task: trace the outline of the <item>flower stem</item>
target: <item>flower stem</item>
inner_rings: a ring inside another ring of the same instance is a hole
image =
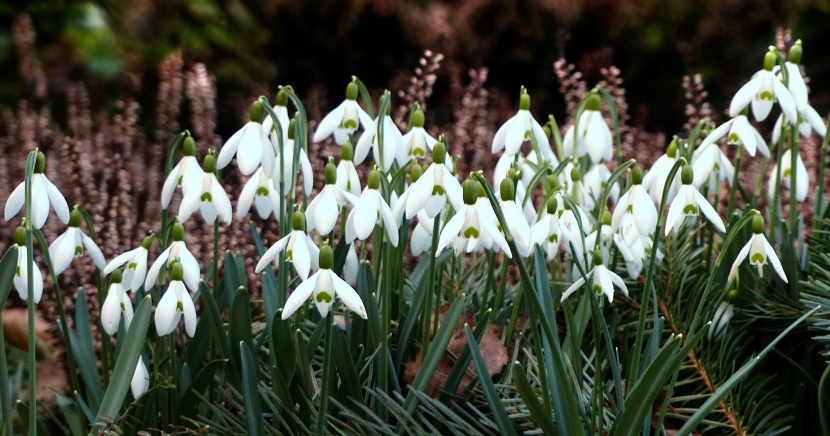
[[[28,155],[24,182],[25,186],[25,202],[26,220],[25,220],[27,256],[26,260],[27,278],[28,351],[29,399],[29,407],[28,428],[31,434],[36,435],[37,431],[36,373],[36,360],[34,292],[34,284],[33,271],[34,267],[33,252],[33,227],[31,222],[32,212],[32,181],[36,157],[40,150],[36,149]]]
[[[433,298],[435,291],[435,283],[437,247],[440,228],[440,214],[435,217],[433,223],[432,244],[430,250],[429,269],[427,285],[425,291],[426,293],[422,310],[422,356],[426,356],[429,347],[431,336],[431,317],[433,310]]]
[[[325,327],[324,346],[324,359],[322,369],[323,373],[322,382],[322,387],[320,401],[320,405],[318,409],[316,432],[317,436],[325,434],[325,426],[328,404],[329,389],[331,384],[332,370],[332,351],[333,333],[332,328],[333,322],[333,312],[329,311],[324,321],[326,323]]]
[[[11,411],[11,402],[9,388],[7,361],[5,347],[5,343],[0,348],[0,404],[2,407],[3,424],[2,429],[4,435],[13,435],[13,423]],[[5,341],[5,336],[2,323],[2,310],[0,310],[0,337]]]
[[[220,235],[219,228],[219,218],[217,217],[214,223],[213,254],[214,264],[212,284],[214,289],[213,290],[214,295],[217,295],[218,290],[219,272],[219,239]]]

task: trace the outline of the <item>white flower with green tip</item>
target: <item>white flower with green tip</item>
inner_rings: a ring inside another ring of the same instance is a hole
[[[656,206],[660,205],[668,176],[677,160],[678,146],[678,142],[675,138],[669,145],[665,154],[658,158],[643,178],[642,183],[643,187],[648,190],[653,202]],[[669,192],[667,198],[667,204],[671,203],[677,193],[679,186],[680,177],[677,174],[669,187]]]
[[[761,135],[751,124],[746,115],[740,114],[725,123],[719,126],[708,135],[701,143],[698,149],[703,149],[726,135],[727,139],[729,145],[743,146],[751,156],[755,156],[757,150],[765,157],[769,158],[770,153],[766,143]]]
[[[778,102],[788,120],[796,120],[797,116],[795,103],[790,92],[772,71],[776,61],[775,49],[771,47],[764,59],[764,68],[756,73],[750,81],[741,87],[732,99],[729,110],[730,116],[735,117],[749,104],[757,121],[763,121],[769,114],[775,102]]]
[[[319,250],[313,240],[307,234],[305,229],[306,225],[306,219],[303,211],[295,211],[292,217],[292,224],[293,230],[287,235],[279,240],[266,251],[256,266],[255,271],[257,274],[261,272],[269,265],[276,260],[279,253],[285,251],[286,261],[291,262],[300,277],[304,280],[308,278],[311,269],[316,269]]]
[[[631,215],[634,219],[638,232],[644,235],[650,235],[655,232],[658,219],[658,214],[657,209],[649,194],[643,184],[644,177],[642,170],[637,165],[632,171],[632,185],[620,198],[612,214],[611,227],[614,232],[619,229],[623,219],[627,215]]]
[[[258,216],[263,220],[269,217],[273,213],[277,216],[279,207],[279,200],[278,188],[275,187],[272,179],[267,176],[262,168],[259,168],[245,185],[240,194],[237,205],[237,217],[240,219],[244,217],[249,213],[251,206],[255,206]]]
[[[66,200],[57,188],[49,180],[44,174],[45,166],[45,155],[38,150],[36,157],[34,169],[31,180],[31,215],[30,220],[32,225],[38,229],[42,228],[48,217],[50,204],[58,217],[64,224],[69,222],[70,212]],[[22,209],[25,203],[25,181],[19,184],[9,196],[5,206],[5,220],[9,221]]]
[[[227,194],[219,182],[214,172],[216,167],[216,158],[211,155],[207,155],[204,160],[203,167],[204,172],[202,178],[202,183],[200,188],[195,188],[186,193],[180,206],[178,217],[181,222],[185,222],[196,210],[200,211],[207,224],[215,224],[218,216],[227,224],[231,223],[233,214],[231,204]]]
[[[523,87],[520,99],[519,110],[514,116],[509,119],[497,130],[492,143],[491,152],[496,153],[504,149],[505,155],[512,156],[518,154],[523,143],[535,139],[538,150],[544,160],[550,162],[556,161],[556,158],[551,149],[549,140],[543,128],[533,117],[529,110],[531,101],[529,96]]]
[[[362,191],[360,179],[354,164],[352,160],[354,155],[352,141],[348,138],[341,149],[341,159],[337,166],[336,185],[345,191],[351,193],[354,197],[359,197]]]
[[[350,134],[354,134],[360,126],[366,131],[372,124],[372,119],[359,105],[357,101],[358,93],[358,85],[352,82],[347,85],[346,92],[346,99],[322,119],[313,137],[313,142],[320,142],[329,136],[334,135],[335,141],[338,145],[344,145]]]
[[[342,207],[348,202],[354,205],[358,204],[359,199],[347,191],[343,189],[336,183],[338,176],[336,169],[331,159],[325,166],[325,187],[309,203],[305,212],[308,232],[316,230],[319,235],[327,235],[333,231],[341,212]]]
[[[297,151],[297,155],[299,162],[299,169],[294,161],[295,147],[296,145],[294,137],[295,133],[295,120],[292,119],[288,127],[288,140],[284,142],[282,153],[279,150],[279,144],[272,138],[272,147],[276,154],[274,172],[270,174],[275,186],[279,188],[280,181],[282,181],[283,195],[287,195],[291,191],[293,179],[297,176],[298,171],[302,170],[303,178],[303,191],[307,196],[310,195],[313,186],[314,174],[308,156],[305,150],[301,148]]]
[[[120,270],[115,270],[111,275],[111,283],[105,300],[101,310],[101,322],[105,332],[110,336],[116,335],[121,321],[122,317],[124,321],[125,330],[129,328],[131,322],[134,314],[131,300],[127,294],[126,290],[122,284],[122,274]]]
[[[181,263],[174,261],[171,267],[171,282],[159,302],[155,314],[155,324],[158,336],[165,336],[173,332],[184,315],[185,329],[188,336],[193,337],[196,330],[197,317],[195,307],[192,298],[183,281],[183,268]]]
[[[688,165],[685,165],[681,171],[681,178],[683,185],[679,190],[675,198],[671,203],[665,225],[665,234],[668,235],[672,230],[679,231],[687,216],[698,216],[701,212],[716,228],[721,233],[725,232],[724,224],[717,212],[708,201],[692,184],[694,177],[692,168]]]
[[[357,203],[348,215],[346,223],[345,236],[349,244],[356,239],[364,240],[369,237],[376,226],[382,224],[391,244],[396,247],[398,243],[398,228],[390,207],[383,198],[380,191],[381,173],[376,170],[371,170],[367,185]]]
[[[479,252],[494,246],[500,248],[509,257],[513,256],[504,237],[497,227],[497,222],[490,217],[486,209],[482,209],[478,199],[480,184],[474,180],[468,179],[463,186],[463,196],[464,204],[457,210],[455,215],[447,222],[440,234],[438,244],[435,251],[437,257],[447,246],[452,246],[455,254]]]
[[[60,274],[68,268],[73,258],[82,256],[85,250],[87,251],[98,269],[104,269],[106,265],[104,256],[100,249],[94,241],[80,230],[80,212],[73,210],[70,215],[69,226],[66,231],[53,241],[49,248],[49,252],[55,274]]]
[[[371,148],[375,162],[385,173],[391,169],[393,164],[398,158],[399,151],[404,147],[403,142],[403,137],[388,112],[387,114],[379,115],[373,122],[370,128],[365,131],[361,136],[355,148],[354,162],[358,164],[362,163],[368,155]],[[383,145],[378,145],[378,132],[380,123],[383,123]]]
[[[434,148],[433,161],[430,165],[409,188],[405,208],[407,219],[411,219],[423,209],[430,218],[435,217],[444,207],[448,200],[457,211],[463,204],[461,185],[456,178],[447,168],[445,164],[446,147],[443,142],[438,142]]]
[[[287,141],[288,129],[290,119],[287,106],[288,100],[288,96],[286,92],[281,90],[277,93],[273,109],[281,127],[281,132],[284,142]],[[263,131],[266,135],[272,135],[272,143],[274,140],[273,136],[276,136],[276,126],[270,114],[266,112],[263,120],[261,124]]]
[[[149,374],[141,356],[139,357],[134,374],[131,380],[131,392],[136,399],[145,393],[149,388]]]
[[[263,111],[262,105],[259,101],[255,101],[250,108],[250,121],[225,142],[217,158],[216,164],[218,169],[226,168],[235,155],[241,173],[246,176],[250,175],[262,164],[267,174],[272,174],[274,165],[274,154],[268,138],[262,127]]]
[[[183,195],[193,189],[197,189],[199,182],[201,182],[203,174],[202,170],[195,156],[195,142],[193,138],[189,136],[184,139],[182,148],[184,156],[182,158],[170,172],[164,183],[162,191],[162,208],[167,209],[171,201],[176,188],[181,188]]]
[[[716,143],[710,143],[706,146],[695,150],[692,161],[692,167],[694,171],[695,177],[693,184],[696,188],[700,189],[705,186],[709,192],[715,191],[718,187],[721,181],[727,181],[731,187],[734,176],[734,167],[728,157],[724,154]]]
[[[770,201],[773,201],[775,192],[782,186],[791,189],[791,172],[792,170],[791,149],[787,148],[781,157],[782,166],[781,167],[781,174],[782,184],[777,183],[778,169],[776,163],[772,168],[768,182],[767,189],[767,196]],[[809,187],[809,176],[807,172],[806,167],[799,153],[796,154],[796,185],[795,194],[797,202],[803,201],[807,199]]]
[[[515,183],[511,178],[506,178],[502,180],[500,187],[500,207],[509,230],[515,241],[521,256],[526,257],[532,253],[533,246],[531,242],[531,230],[529,225],[525,219],[522,211],[515,200]]]
[[[562,142],[564,154],[572,158],[576,147],[576,156],[581,157],[588,153],[593,164],[613,160],[614,146],[612,134],[600,110],[601,102],[599,95],[593,92],[588,96],[584,109],[579,118],[578,126],[579,132],[575,137],[573,125],[566,132]]]
[[[26,231],[24,227],[18,227],[15,232],[15,245],[17,246],[18,254],[17,262],[13,282],[15,288],[18,292],[18,294],[23,301],[28,300],[28,277],[27,258],[28,250],[26,244]],[[39,303],[42,295],[43,287],[43,279],[42,274],[36,262],[32,261],[33,300],[35,304]]]
[[[594,268],[583,276],[578,279],[563,293],[560,301],[564,301],[571,295],[582,287],[586,283],[586,279],[592,279],[594,293],[604,294],[610,303],[613,302],[614,294],[614,286],[620,289],[624,295],[628,296],[628,290],[622,278],[614,272],[608,269],[602,262],[602,256],[598,253],[594,251]]]
[[[774,270],[785,283],[789,283],[784,271],[782,265],[773,248],[764,235],[764,219],[759,213],[753,217],[751,224],[753,235],[738,254],[731,268],[727,281],[731,281],[737,272],[741,263],[748,257],[750,264],[756,266],[760,277],[763,277],[763,266],[769,262]]]
[[[186,246],[184,239],[184,228],[180,222],[174,223],[171,231],[172,241],[167,249],[163,251],[155,261],[147,273],[144,283],[145,289],[149,290],[155,283],[163,266],[169,261],[171,263],[175,261],[179,262],[183,268],[183,279],[189,289],[198,289],[200,277],[201,278],[200,267],[196,259]]]

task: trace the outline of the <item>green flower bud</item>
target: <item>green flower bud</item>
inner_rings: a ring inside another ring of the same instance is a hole
[[[258,123],[262,122],[263,116],[263,110],[262,105],[259,101],[255,101],[250,108],[249,117],[250,121]]]
[[[757,213],[752,219],[751,227],[754,234],[763,234],[765,228],[765,224],[763,216]]]
[[[667,149],[666,154],[669,158],[676,158],[678,149],[678,138],[674,137]]]
[[[44,173],[45,169],[45,155],[42,151],[38,151],[36,155],[34,169],[34,173],[36,174],[40,174]]]
[[[548,177],[548,187],[552,190],[558,190],[560,187],[560,183],[558,177],[555,173],[551,173]]]
[[[501,181],[500,188],[500,193],[502,201],[513,201],[515,198],[515,188],[513,180],[509,178],[506,178]]]
[[[319,263],[320,269],[332,269],[334,260],[333,255],[333,250],[330,245],[326,244],[320,248],[319,257]]]
[[[612,215],[610,211],[606,209],[605,209],[602,216],[601,223],[604,225],[609,225],[610,227],[612,220]]]
[[[81,218],[80,213],[76,207],[70,212],[70,216],[68,226],[71,227],[79,227],[80,225]]]
[[[727,291],[724,300],[728,303],[733,303],[737,298],[738,294],[738,290],[736,289],[729,289],[731,290]]]
[[[531,103],[530,96],[525,93],[521,95],[520,100],[520,105],[519,103],[520,110],[529,110],[530,108]]]
[[[597,266],[603,264],[603,261],[602,256],[599,250],[594,250],[592,254],[594,265]]]
[[[333,162],[333,159],[330,158],[328,163],[325,166],[325,185],[332,185],[336,183],[337,176],[337,172],[336,167]]]
[[[215,172],[216,168],[216,158],[213,154],[209,154],[207,155],[206,155],[203,161],[203,166],[202,166],[205,173],[211,173]]]
[[[117,269],[111,273],[110,278],[112,283],[121,283],[122,279],[122,271],[119,269]]]
[[[352,142],[351,135],[349,135],[346,140],[341,150],[341,160],[349,161],[353,160],[354,151],[354,147]]]
[[[381,177],[382,177],[381,173],[377,170],[373,169],[370,173],[368,177],[367,185],[369,189],[372,189],[376,190],[380,189],[382,180]]]
[[[152,245],[154,238],[151,234],[150,236],[145,237],[141,244],[141,246],[145,249],[149,249]]]
[[[359,89],[358,85],[354,82],[351,82],[347,85],[346,90],[346,99],[349,100],[353,100],[353,101],[357,99],[359,91]]]
[[[26,246],[26,229],[22,226],[18,226],[15,231],[14,238],[15,243],[19,246]]]
[[[180,261],[173,261],[171,264],[171,279],[174,281],[183,281],[183,267]]]
[[[174,223],[171,233],[172,233],[173,242],[174,241],[179,242],[184,241],[184,229],[182,224],[178,222]]]
[[[775,49],[771,49],[765,54],[764,61],[764,70],[768,71],[772,71],[773,68],[776,63],[776,55],[775,57],[776,52]]]
[[[542,128],[546,137],[551,140],[553,136],[552,131],[548,124],[545,124]]]
[[[423,173],[423,167],[416,163],[413,163],[411,167],[410,168],[410,179],[412,183],[414,183],[420,178]]]
[[[643,174],[643,170],[637,165],[635,165],[631,172],[632,176],[632,181],[634,185],[638,185],[642,184],[643,179],[644,175]]]
[[[292,220],[292,229],[295,231],[305,231],[306,227],[306,219],[305,214],[301,211],[298,210],[293,213]]]
[[[556,197],[550,199],[547,203],[547,213],[553,215],[551,214],[555,214],[558,208],[558,201]]]
[[[184,156],[195,156],[195,152],[196,148],[195,141],[192,136],[188,136],[184,139],[182,148]]]
[[[482,198],[486,197],[486,191],[484,187],[484,186],[479,183],[478,186],[478,191],[477,196],[478,198]]]
[[[276,101],[276,106],[280,106],[284,107],[287,106],[288,100],[288,94],[283,90],[279,90],[277,94],[275,99]]]
[[[432,153],[432,159],[433,163],[439,164],[443,164],[445,163],[447,151],[446,150],[446,145],[440,141],[435,143]]]
[[[573,182],[576,182],[581,180],[581,173],[579,169],[575,166],[574,166],[571,171],[570,177]]]
[[[801,59],[803,51],[802,42],[799,38],[795,43],[790,49],[788,56],[788,60],[792,63],[797,65],[801,63]]]
[[[377,106],[379,111],[382,106],[383,98],[383,96],[381,96],[378,101],[378,106]],[[387,107],[386,116],[391,115],[391,101],[390,104],[388,108]]]
[[[586,101],[585,108],[587,110],[600,111],[601,105],[601,99],[599,95],[595,92],[591,92],[588,96]]]
[[[468,179],[462,184],[463,194],[463,200],[466,205],[473,205],[476,203],[478,196],[479,183],[472,179]]]
[[[287,135],[288,139],[295,139],[295,133],[296,121],[293,117],[290,121],[288,128],[288,132]]]
[[[419,109],[417,109],[414,113],[412,119],[412,124],[413,128],[423,128],[425,120],[425,117],[423,111]]]
[[[687,185],[692,185],[694,178],[694,174],[691,166],[687,164],[682,167],[681,174],[681,180],[682,184]]]

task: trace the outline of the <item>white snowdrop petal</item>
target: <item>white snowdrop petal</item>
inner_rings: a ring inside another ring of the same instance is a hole
[[[25,182],[21,182],[11,193],[6,203],[4,213],[6,222],[12,219],[21,209],[25,203]]]

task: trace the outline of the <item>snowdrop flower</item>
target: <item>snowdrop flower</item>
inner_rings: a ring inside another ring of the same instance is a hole
[[[338,164],[337,169],[336,185],[345,191],[351,193],[354,197],[359,197],[362,190],[359,177],[353,162],[353,147],[351,139],[348,138],[341,149],[341,158]]]
[[[586,197],[591,199],[591,205],[585,205],[589,209],[593,209],[594,204],[598,201],[602,200],[603,196],[608,188],[607,183],[611,176],[611,172],[604,163],[599,163],[592,166],[584,176],[582,183],[585,189]],[[615,183],[610,187],[609,198],[615,204],[620,195],[620,186]]]
[[[196,330],[196,310],[190,294],[186,288],[183,279],[183,265],[179,262],[173,260],[171,268],[171,281],[166,291],[163,295],[157,306],[155,316],[155,324],[158,336],[165,336],[173,332],[183,314],[185,323],[185,329],[188,336],[193,337]]]
[[[349,135],[354,134],[360,125],[366,131],[372,124],[372,119],[359,105],[356,100],[358,96],[358,85],[354,82],[347,84],[346,93],[346,99],[322,119],[313,138],[313,142],[320,142],[334,133],[335,142],[339,145],[343,145],[346,141]]]
[[[702,149],[726,135],[728,139],[728,144],[732,145],[743,146],[751,156],[755,156],[756,150],[760,151],[763,156],[769,158],[769,150],[763,138],[751,124],[745,115],[740,114],[713,130],[701,143],[699,149]]]
[[[375,226],[382,223],[391,244],[396,247],[398,243],[398,228],[389,206],[380,194],[381,175],[379,171],[371,170],[367,185],[357,203],[347,217],[345,235],[348,242],[357,239],[364,240],[368,238]]]
[[[559,222],[562,227],[567,228],[574,239],[567,239],[563,241],[566,250],[576,257],[581,258],[583,253],[583,242],[580,236],[585,236],[590,232],[591,226],[588,219],[588,215],[578,204],[575,210],[568,202],[563,202],[563,210],[559,217]],[[576,251],[571,253],[571,241]]]
[[[428,134],[424,128],[424,112],[417,108],[414,113],[412,119],[412,129],[402,137],[403,146],[399,150],[399,154],[397,157],[399,165],[403,165],[411,159],[423,159],[426,155],[426,149],[432,150],[437,140]]]
[[[149,388],[149,374],[141,356],[139,357],[134,374],[131,380],[131,392],[136,399],[145,393]]]
[[[216,162],[218,169],[224,169],[236,155],[239,168],[243,175],[247,176],[251,174],[261,165],[265,168],[266,174],[272,174],[274,165],[274,153],[267,136],[262,127],[260,121],[263,117],[263,111],[262,104],[256,100],[250,107],[250,121],[238,131],[223,145]]]
[[[292,263],[299,276],[304,280],[308,278],[310,270],[317,268],[317,261],[319,254],[319,250],[312,238],[309,237],[305,230],[306,224],[305,214],[301,211],[295,211],[292,217],[292,225],[293,231],[279,240],[265,252],[255,268],[255,273],[260,273],[267,266],[275,260],[280,252],[285,251],[285,256],[287,261]]]
[[[247,215],[252,205],[255,205],[258,216],[264,220],[273,213],[277,216],[279,205],[279,199],[278,188],[275,187],[272,179],[267,176],[262,168],[259,168],[245,185],[240,194],[237,205],[237,217],[241,219]]]
[[[60,220],[64,223],[68,223],[70,214],[66,200],[60,192],[48,179],[44,174],[45,166],[45,155],[38,150],[36,157],[34,169],[31,180],[31,217],[29,217],[33,226],[38,229],[42,228],[47,219],[50,204]],[[5,220],[9,221],[22,209],[25,203],[25,181],[19,184],[10,195],[5,206]]]
[[[532,201],[526,201],[527,192],[526,188],[532,181],[538,170],[534,167],[536,164],[536,156],[534,152],[530,152],[525,158],[520,155],[508,156],[503,154],[497,162],[496,166],[493,173],[493,186],[500,186],[504,178],[508,177],[516,180],[516,202],[522,205],[523,214],[529,225],[535,222],[537,214]],[[558,166],[558,160],[548,164],[552,167]],[[558,177],[556,174],[550,177]]]
[[[737,296],[737,290],[733,289],[726,293],[724,300],[719,305],[716,310],[708,329],[707,336],[708,340],[717,339],[724,332],[734,314],[734,305],[733,303]]]
[[[346,282],[352,286],[356,286],[357,277],[359,270],[359,261],[355,247],[353,244],[349,244],[343,270],[343,277]]]
[[[641,235],[638,231],[635,214],[626,214],[619,225],[619,232],[613,235],[613,240],[624,260],[629,277],[635,281],[640,275],[644,265],[644,261],[647,255],[646,244],[652,241],[650,237]]]
[[[428,217],[433,218],[441,211],[448,199],[456,211],[460,209],[463,204],[461,183],[452,175],[445,165],[446,147],[443,142],[438,142],[435,146],[432,158],[433,162],[414,183],[410,186],[406,203],[406,216],[409,220],[422,210],[426,211]]]
[[[81,256],[86,248],[97,269],[104,269],[106,265],[106,261],[100,249],[94,241],[80,230],[80,212],[76,209],[71,212],[67,230],[52,242],[49,247],[49,252],[52,262],[55,274],[60,274],[68,268],[73,258]]]
[[[548,260],[552,260],[559,251],[561,242],[567,247],[569,241],[573,241],[575,245],[578,243],[574,236],[567,227],[562,226],[559,221],[559,213],[557,209],[560,207],[561,198],[558,193],[547,202],[546,209],[542,214],[539,220],[531,228],[531,242],[532,246],[538,245],[546,251]]]
[[[529,110],[531,101],[529,96],[524,88],[522,88],[519,107],[519,111],[499,128],[493,139],[491,151],[495,153],[503,149],[505,150],[505,155],[512,156],[518,154],[524,141],[530,141],[531,138],[535,139],[538,150],[543,160],[551,162],[556,159],[551,149],[549,140],[542,127],[533,117]]]
[[[183,279],[188,288],[193,289],[198,289],[199,281],[201,276],[200,267],[195,257],[188,249],[184,241],[184,229],[181,223],[175,222],[172,227],[171,234],[173,241],[167,249],[162,252],[153,264],[147,273],[144,285],[147,291],[153,286],[157,279],[161,269],[169,260],[171,264],[175,260],[180,263],[183,269]]]
[[[118,331],[119,325],[123,315],[125,329],[129,328],[133,315],[133,310],[132,303],[122,283],[122,275],[120,270],[115,270],[111,276],[111,283],[105,300],[101,310],[101,322],[105,332],[110,336],[115,335]]]
[[[688,165],[684,165],[681,174],[681,180],[683,185],[679,190],[675,198],[671,203],[665,225],[665,234],[667,235],[673,230],[679,230],[687,216],[698,216],[700,212],[716,227],[719,232],[725,232],[725,228],[723,222],[716,211],[707,200],[692,184],[694,177],[692,168]]]
[[[809,138],[814,129],[818,135],[822,137],[826,136],[826,126],[820,115],[816,111],[813,107],[807,104],[802,112],[799,113],[798,124],[798,130],[802,137]],[[772,142],[778,142],[780,139],[782,131],[782,127],[785,117],[782,113],[778,118],[773,128],[772,137]]]
[[[808,103],[808,95],[807,88],[801,73],[799,66],[803,51],[802,43],[800,39],[789,49],[788,59],[784,65],[786,69],[788,78],[787,88],[793,98],[794,103],[798,112],[803,112]],[[777,73],[777,77],[783,80],[783,76],[779,66],[776,65],[772,71]]]
[[[164,183],[162,191],[162,208],[167,209],[172,199],[174,192],[177,187],[181,188],[184,195],[191,190],[197,187],[202,178],[203,172],[195,156],[195,142],[193,138],[189,136],[184,139],[182,148],[183,152],[183,157],[170,172]]]
[[[276,187],[282,179],[283,189],[282,195],[286,195],[291,191],[293,178],[297,175],[298,169],[294,160],[295,146],[295,120],[292,119],[288,127],[288,139],[283,145],[282,153],[279,152],[279,144],[273,141],[272,145],[276,153],[276,163],[272,178]],[[314,176],[310,162],[306,152],[301,146],[297,153],[299,161],[300,169],[303,174],[303,189],[306,195],[310,195],[313,185]],[[282,158],[282,165],[279,164]]]
[[[218,216],[228,225],[232,220],[232,209],[230,201],[227,195],[215,175],[216,163],[216,158],[211,155],[207,155],[204,160],[203,165],[204,172],[202,178],[201,189],[193,189],[186,193],[181,203],[178,217],[181,222],[186,221],[196,210],[200,211],[207,224],[215,224]]]
[[[148,258],[148,251],[153,241],[153,236],[147,236],[139,247],[122,254],[114,258],[103,270],[104,275],[108,275],[114,272],[118,268],[125,264],[127,265],[123,272],[123,278],[122,282],[127,290],[136,291],[143,285],[147,274]]]
[[[774,270],[785,283],[789,283],[780,261],[771,245],[764,236],[764,228],[765,228],[763,216],[758,213],[752,218],[752,228],[753,234],[750,239],[738,254],[731,268],[727,281],[731,281],[737,272],[740,265],[749,255],[749,264],[757,266],[759,276],[763,278],[763,267],[768,261],[774,269]]]
[[[643,235],[650,235],[655,232],[658,219],[658,213],[655,205],[642,183],[644,178],[642,170],[639,166],[635,166],[631,173],[632,175],[632,185],[628,190],[619,200],[612,214],[611,227],[613,231],[617,231],[620,227],[623,218],[627,215],[632,215],[638,232]]]
[[[662,155],[652,166],[648,173],[644,177],[642,183],[643,187],[647,189],[655,205],[659,206],[661,202],[666,182],[670,172],[677,160],[678,144],[678,140],[676,137],[670,144],[667,149],[666,154]],[[667,204],[671,203],[677,193],[680,175],[676,175],[669,188],[669,193],[667,197]]]
[[[21,226],[16,229],[15,234],[15,244],[17,245],[18,255],[17,263],[13,283],[21,299],[25,302],[28,298],[28,274],[27,259],[28,251],[26,243],[26,232],[25,228]],[[32,275],[33,281],[33,300],[35,304],[39,303],[42,295],[43,287],[43,279],[42,274],[36,262],[33,261]]]
[[[288,94],[283,90],[279,90],[275,99],[275,104],[273,107],[274,112],[277,116],[281,129],[281,134],[284,144],[287,140],[288,128],[290,121],[287,105],[288,101]],[[268,135],[272,134],[277,135],[276,126],[272,118],[269,113],[266,113],[261,125],[264,133]],[[272,137],[272,142],[279,140]]]
[[[355,163],[359,164],[363,162],[368,155],[370,148],[372,149],[374,160],[378,166],[380,166],[384,172],[388,172],[397,158],[399,151],[403,146],[403,136],[388,113],[375,119],[370,128],[362,134],[356,146],[354,159]],[[383,144],[378,146],[378,129],[380,123],[383,123]],[[399,162],[400,166],[406,162]]]
[[[731,186],[734,174],[734,167],[727,156],[722,152],[719,146],[715,143],[710,143],[702,148],[698,148],[694,153],[692,166],[695,176],[693,183],[694,186],[699,189],[704,186],[711,192],[717,189],[720,182],[726,180]]]
[[[409,246],[412,255],[417,256],[430,249],[432,244],[433,231],[436,218],[440,222],[441,216],[439,215],[434,218],[429,218],[423,210],[418,213],[418,222],[413,231],[410,239]]]
[[[585,246],[588,251],[592,251],[599,250],[600,253],[604,262],[611,262],[610,250],[613,239],[613,233],[611,227],[611,214],[607,209],[603,213],[602,219],[598,224],[598,228],[585,237]]]
[[[512,257],[509,247],[504,237],[499,230],[496,221],[491,220],[486,211],[481,211],[478,202],[479,183],[469,178],[463,185],[463,196],[464,204],[457,210],[455,215],[447,222],[440,234],[435,253],[437,258],[446,247],[452,245],[455,254],[459,256],[463,251],[468,253],[485,249],[490,242],[503,250],[508,257]]]
[[[511,178],[506,178],[501,182],[500,189],[500,207],[504,216],[505,221],[511,234],[515,240],[521,256],[527,257],[532,253],[531,234],[530,226],[524,218],[523,213],[515,200],[515,183]]]
[[[320,270],[310,277],[304,280],[287,299],[282,315],[283,320],[289,318],[307,299],[312,298],[321,316],[325,318],[338,295],[346,306],[361,317],[367,320],[367,314],[363,303],[360,297],[352,287],[332,271],[334,257],[332,248],[328,245],[324,245],[320,250],[319,255]]]
[[[771,47],[764,57],[764,68],[756,73],[751,80],[740,88],[731,101],[729,112],[732,117],[737,116],[747,105],[751,105],[752,111],[757,121],[763,121],[768,115],[773,105],[777,101],[781,107],[783,113],[787,116],[788,120],[796,120],[797,116],[795,103],[789,91],[772,71],[776,61],[775,49]]]
[[[575,138],[573,126],[569,128],[563,139],[563,150],[567,156],[571,156],[576,153],[577,158],[588,154],[594,164],[613,159],[614,145],[612,134],[600,110],[601,101],[599,96],[593,91],[587,98],[584,110],[580,115],[578,125],[579,131]]]
[[[359,201],[358,198],[353,195],[336,184],[337,176],[337,172],[331,158],[325,167],[325,186],[315,198],[311,200],[305,213],[308,231],[317,230],[318,235],[327,235],[332,232],[340,215],[341,208],[348,202],[355,206]]]
[[[796,160],[796,186],[795,193],[797,201],[804,201],[807,197],[809,186],[809,177],[805,166],[799,153],[797,153]],[[782,166],[781,169],[782,185],[791,190],[791,149],[787,148],[781,157]],[[777,181],[778,170],[777,164],[773,166],[767,187],[767,194],[769,201],[773,200],[775,191],[780,187]]]
[[[614,272],[610,270],[603,264],[601,255],[595,251],[593,255],[594,264],[594,268],[582,277],[575,281],[563,294],[560,301],[564,301],[572,294],[582,287],[586,283],[586,279],[593,278],[593,290],[598,294],[604,294],[610,303],[613,302],[614,292],[614,286],[620,289],[624,295],[628,296],[628,290],[622,278]]]

